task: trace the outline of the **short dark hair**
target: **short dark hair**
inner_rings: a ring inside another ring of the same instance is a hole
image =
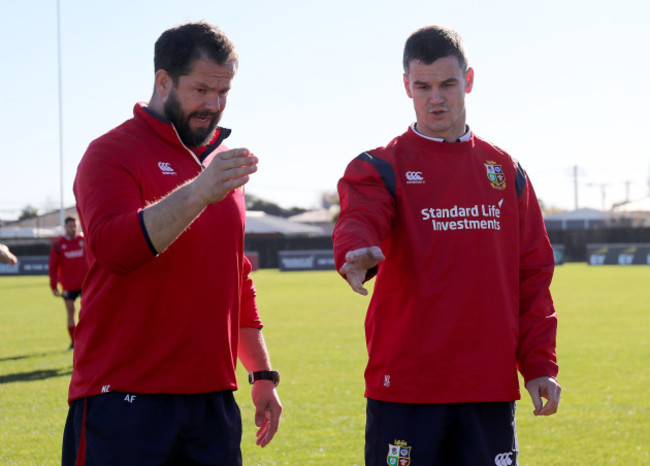
[[[77,222],[77,218],[73,216],[69,216],[65,218],[64,223],[65,224],[66,224],[70,222]]]
[[[457,57],[460,66],[463,71],[466,71],[468,67],[468,62],[462,38],[457,32],[444,26],[433,25],[422,27],[409,36],[405,44],[403,58],[404,73],[408,74],[411,60],[417,60],[428,65],[440,58],[451,56]]]
[[[220,65],[225,65],[231,61],[237,68],[238,58],[232,42],[220,29],[213,25],[203,22],[188,23],[166,30],[158,39],[155,44],[154,63],[155,71],[164,70],[169,74],[176,85],[180,77],[191,73],[194,61],[200,58],[208,58]]]

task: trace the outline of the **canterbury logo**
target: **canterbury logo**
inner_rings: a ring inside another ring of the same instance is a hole
[[[409,171],[405,173],[406,181],[407,179],[407,184],[421,184],[425,182],[422,172],[418,171]]]
[[[498,466],[509,466],[513,464],[513,461],[511,457],[513,455],[512,451],[507,453],[501,453],[497,455],[496,456],[494,460],[495,465]]]
[[[158,166],[163,174],[168,175],[176,175],[176,173],[174,169],[170,166],[170,163],[166,162],[158,162]]]

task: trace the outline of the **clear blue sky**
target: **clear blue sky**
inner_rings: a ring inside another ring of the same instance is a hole
[[[603,183],[606,207],[625,199],[627,185],[631,200],[649,195],[650,151],[645,139],[650,133],[650,65],[648,61],[650,4],[643,0],[460,1],[268,1],[113,1],[61,0],[64,205],[73,205],[72,185],[77,165],[89,142],[131,116],[134,103],[150,99],[153,83],[153,44],[163,30],[189,20],[206,20],[220,26],[234,42],[241,59],[222,124],[233,129],[229,147],[249,147],[260,159],[259,169],[247,187],[248,192],[286,206],[316,207],[322,192],[333,191],[348,161],[363,151],[384,144],[407,128],[415,116],[402,87],[401,52],[406,37],[421,25],[437,23],[456,28],[465,38],[471,64],[476,71],[475,88],[467,98],[469,126],[478,134],[500,146],[522,162],[543,202],[570,210],[574,204],[572,168],[578,165],[579,207],[601,208]],[[0,218],[11,219],[28,203],[43,211],[58,208],[60,202],[56,0],[22,1],[0,0],[0,54],[2,61],[0,180]]]

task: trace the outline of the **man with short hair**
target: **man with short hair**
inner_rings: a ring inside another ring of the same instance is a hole
[[[282,407],[275,388],[280,374],[272,369],[261,328],[249,262],[243,254],[245,211],[243,186],[257,169],[258,159],[246,148],[228,150],[221,144],[231,131],[218,126],[238,63],[233,44],[220,29],[206,23],[190,23],[165,31],[155,44],[155,90],[148,105],[140,103],[134,107],[134,117],[91,143],[78,168],[74,186],[81,223],[87,236],[90,269],[84,292],[84,308],[76,329],[74,362],[69,394],[70,408],[63,441],[63,464],[200,464],[241,465],[241,417],[232,392],[237,389],[235,366],[238,357],[249,371],[259,446],[268,445],[278,428]]]
[[[368,465],[430,464],[499,465],[517,464],[518,450],[515,429],[515,400],[520,398],[517,370],[521,372],[534,405],[534,415],[555,414],[560,398],[555,350],[556,316],[549,289],[555,262],[535,193],[521,165],[501,149],[475,135],[466,124],[465,96],[473,89],[474,71],[468,65],[460,35],[446,27],[433,26],[420,29],[409,37],[404,48],[404,87],[414,106],[416,122],[387,145],[361,154],[349,164],[338,186],[342,209],[333,235],[336,265],[353,290],[365,296],[364,282],[377,275],[366,319],[366,336],[369,359],[365,373],[367,406],[365,457]]]
[[[76,299],[81,297],[82,291],[82,285],[88,269],[85,254],[85,241],[82,233],[77,231],[77,220],[74,216],[65,217],[64,226],[64,235],[54,239],[51,245],[48,268],[51,289],[53,296],[63,298],[67,316],[67,326],[71,342],[69,347],[71,351],[74,347],[74,338],[76,307],[75,305]],[[59,292],[59,283],[62,287]]]

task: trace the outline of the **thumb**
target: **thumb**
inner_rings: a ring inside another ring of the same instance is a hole
[[[265,410],[261,409],[260,407],[256,408],[255,417],[255,425],[258,427],[262,427],[264,423],[266,415]]]
[[[534,414],[538,414],[543,407],[543,401],[539,392],[536,388],[532,388],[534,389],[529,390],[530,396],[534,406]]]

